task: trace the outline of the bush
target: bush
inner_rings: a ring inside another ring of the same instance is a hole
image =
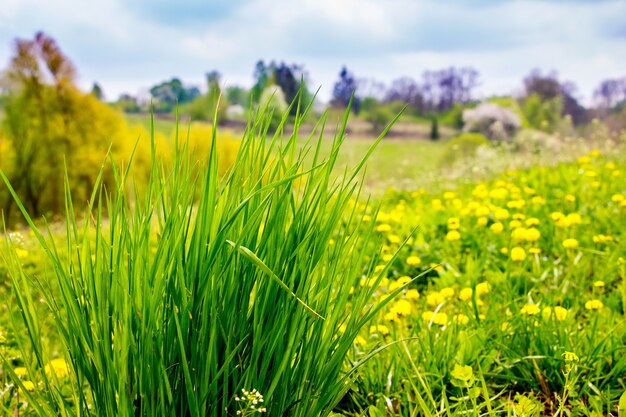
[[[473,158],[480,147],[490,147],[490,141],[484,135],[476,133],[464,133],[449,141],[446,145],[446,150],[441,159],[441,165],[450,165],[460,160],[464,159]]]
[[[284,94],[281,88],[275,85],[270,85],[264,89],[259,100],[259,108],[262,112],[266,110],[272,116],[268,119],[269,123],[269,127],[270,131],[274,131],[278,129],[285,113],[288,107],[287,103],[286,103]]]
[[[505,140],[511,137],[521,125],[520,119],[515,113],[510,110],[502,108],[496,104],[492,103],[482,103],[474,109],[468,109],[463,112],[464,130],[468,132],[480,133],[492,140]]]

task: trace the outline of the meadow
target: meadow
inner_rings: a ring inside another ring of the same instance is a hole
[[[227,137],[242,137],[227,169],[218,168],[220,153],[215,132],[203,125],[203,137],[211,143],[200,166],[185,145],[184,132],[169,164],[154,163],[146,190],[134,191],[128,169],[112,166],[115,188],[96,183],[88,205],[67,202],[67,219],[48,225],[21,210],[31,227],[5,231],[1,244],[0,291],[3,301],[0,312],[0,406],[5,415],[77,415],[302,416],[464,416],[618,415],[626,374],[626,252],[623,227],[626,222],[626,163],[621,142],[591,134],[583,140],[562,138],[559,150],[529,151],[513,146],[498,146],[467,154],[448,139],[430,141],[381,136],[377,139],[347,131],[347,119],[323,121],[297,134],[305,117],[296,118],[290,134],[271,134],[261,113],[245,132],[227,131]],[[133,122],[170,134],[176,122],[149,123],[137,117]]]

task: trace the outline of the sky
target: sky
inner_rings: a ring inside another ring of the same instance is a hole
[[[479,96],[518,94],[522,91],[522,80],[532,70],[557,71],[560,80],[574,82],[578,88],[576,97],[590,105],[593,91],[603,79],[626,76],[626,0],[556,0],[552,1],[478,0],[105,0],[0,0],[0,68],[5,68],[12,56],[14,38],[32,38],[37,31],[43,31],[54,38],[78,69],[80,86],[88,90],[95,81],[101,85],[107,99],[115,99],[122,93],[145,93],[150,86],[177,75],[187,84],[203,87],[206,71],[219,70],[226,85],[252,86],[254,65],[259,59],[304,65],[312,89],[320,88],[320,98],[328,101],[339,72],[344,65],[358,78],[372,78],[389,84],[396,77],[407,76],[419,79],[424,71],[454,66],[472,66],[480,72]]]

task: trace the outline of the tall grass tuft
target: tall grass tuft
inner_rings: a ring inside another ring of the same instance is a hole
[[[360,177],[365,160],[338,179],[332,173],[345,133],[347,115],[334,135],[331,153],[324,158],[320,152],[326,124],[323,116],[312,134],[304,141],[298,138],[299,127],[308,110],[298,111],[291,136],[281,134],[287,115],[275,135],[268,135],[269,110],[265,109],[249,122],[233,165],[225,176],[218,175],[216,147],[212,146],[206,166],[199,170],[183,140],[176,144],[178,150],[170,169],[154,164],[147,192],[142,195],[133,192],[131,164],[121,170],[119,161],[112,161],[116,182],[115,190],[96,185],[82,222],[74,216],[75,208],[66,189],[67,235],[64,247],[53,240],[51,233],[40,233],[3,175],[4,179],[52,264],[52,282],[32,279],[23,272],[16,257],[7,260],[21,318],[15,327],[28,329],[28,342],[21,346],[29,377],[37,382],[32,391],[13,373],[5,357],[4,366],[14,379],[31,412],[38,415],[157,416],[209,416],[246,415],[263,407],[270,416],[327,416],[346,393],[360,363],[345,362],[358,332],[381,306],[371,305],[372,287],[349,291],[364,271],[367,259],[364,251],[373,235],[355,233],[364,216],[355,202],[361,192]],[[46,368],[54,356],[42,337],[38,303],[29,295],[33,284],[46,293],[45,305],[54,323],[62,349],[56,354],[67,361],[69,372],[62,391],[58,375]],[[247,400],[253,390],[263,397],[263,402]],[[215,145],[215,130],[209,139]]]

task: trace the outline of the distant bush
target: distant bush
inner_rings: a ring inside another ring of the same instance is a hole
[[[501,107],[493,103],[482,103],[474,109],[468,109],[463,112],[464,130],[468,132],[480,133],[492,140],[505,140],[510,138],[521,125],[520,118],[512,111]]]
[[[472,158],[476,155],[477,150],[481,147],[489,147],[490,143],[489,139],[483,135],[478,133],[464,133],[449,141],[446,145],[446,150],[442,156],[441,161],[441,165],[449,165],[463,159]]]
[[[267,106],[268,110],[268,114],[271,113],[271,117],[269,120],[269,127],[271,131],[275,131],[279,126],[282,120],[283,114],[287,111],[288,106],[285,100],[285,96],[281,88],[276,85],[270,85],[264,89],[259,100],[259,107],[262,109]]]

